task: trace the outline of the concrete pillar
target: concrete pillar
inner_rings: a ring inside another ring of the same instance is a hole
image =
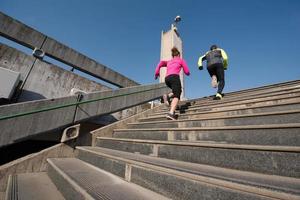
[[[172,23],[171,29],[166,32],[162,31],[161,40],[161,60],[168,60],[172,59],[171,50],[174,46],[175,47],[180,51],[181,55],[182,58],[183,56],[183,54],[182,41],[176,28]],[[180,77],[182,88],[181,100],[185,99],[185,90],[184,79],[183,70],[181,70],[180,75]],[[165,82],[166,68],[164,67],[160,69],[160,77],[159,82]]]

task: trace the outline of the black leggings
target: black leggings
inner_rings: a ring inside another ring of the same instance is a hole
[[[221,94],[224,88],[225,84],[225,76],[223,64],[219,63],[217,63],[207,67],[207,69],[211,77],[214,75],[217,77],[218,85],[218,89],[217,93]]]
[[[180,96],[182,91],[181,84],[179,76],[180,75],[172,74],[170,75],[165,78],[165,82],[167,86],[171,89],[172,89],[172,94],[173,92],[175,98],[176,96],[179,100],[180,98]]]

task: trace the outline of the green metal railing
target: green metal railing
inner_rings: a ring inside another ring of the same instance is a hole
[[[64,104],[62,105],[58,105],[50,107],[42,108],[30,111],[23,112],[15,114],[3,116],[0,116],[0,121],[3,120],[19,117],[37,113],[49,111],[72,106],[77,106],[83,104],[85,104],[102,100],[104,100],[119,97],[146,92],[158,89],[161,89],[167,86],[161,86],[161,87],[149,89],[146,90],[129,93],[122,94],[105,97],[104,97],[93,99],[82,101],[79,100],[81,99],[77,99],[77,102]]]

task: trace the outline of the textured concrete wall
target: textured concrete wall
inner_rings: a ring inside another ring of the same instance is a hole
[[[131,107],[159,98],[162,95],[170,90],[163,84],[154,84],[156,85],[138,86],[129,88],[125,88],[113,91],[98,92],[84,95],[80,103],[83,103],[84,101],[96,99],[100,101],[92,102],[86,102],[77,106],[74,105],[53,110],[44,110],[43,112],[31,113],[28,115],[20,116],[12,118],[5,118],[5,116],[9,116],[24,113],[51,108],[77,102],[77,96],[66,97],[55,99],[34,101],[2,106],[0,108],[0,127],[6,127],[1,129],[0,134],[0,147],[19,141],[28,137],[47,132],[62,129],[76,122],[82,121],[101,115],[113,113]]]
[[[123,88],[118,90],[110,91],[106,91],[99,93],[92,93],[88,95],[85,95],[82,101],[87,101],[92,99],[103,98],[101,101],[91,102],[91,103],[79,105],[75,120],[76,121],[80,121],[88,117],[92,116],[96,116],[118,111],[137,105],[145,103],[154,99],[158,98],[163,94],[170,91],[165,85],[164,83],[160,84],[148,85],[142,86],[138,86]]]
[[[69,71],[67,71],[59,67],[43,61],[37,59],[36,62],[34,57],[26,54],[20,51],[0,43],[0,66],[21,73],[21,79],[23,82],[23,90],[20,95],[19,102],[49,98],[57,98],[62,97],[69,96],[72,88],[76,88],[88,92],[111,90],[109,87],[100,84],[82,77]],[[25,82],[25,80],[28,75],[28,77]]]
[[[0,43],[0,65],[1,67],[9,69],[16,72],[20,72],[21,76],[20,78],[23,82],[29,72],[32,65],[33,65],[35,58],[31,56],[29,56],[19,51],[4,44]]]
[[[0,146],[7,145],[13,143],[30,136],[43,132],[59,128],[63,128],[73,123],[74,114],[77,106],[71,106],[64,108],[43,112],[33,114],[4,120],[0,120],[0,125],[1,129],[0,134]],[[53,100],[43,100],[21,103],[9,105],[1,106],[0,109],[0,117],[16,114],[38,110],[49,107],[61,105],[70,103],[74,103],[78,100],[76,96],[72,96]]]
[[[110,69],[102,64],[99,63],[57,41],[45,35],[22,23],[0,12],[0,35],[32,49],[36,47],[43,50],[48,56],[56,59],[66,64],[70,65],[79,70],[101,79],[115,85],[119,87],[126,87],[130,86],[139,85],[136,82],[115,71]]]
[[[40,99],[35,95],[43,95],[44,98],[57,98],[67,96],[69,96],[72,88],[76,88],[88,92],[93,92],[97,91],[112,90],[108,87],[82,77],[69,71],[60,68],[54,65],[43,62],[44,61],[37,60],[23,87],[23,91],[18,101],[24,101]]]

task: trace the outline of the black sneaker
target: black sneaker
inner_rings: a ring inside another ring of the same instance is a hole
[[[176,120],[176,116],[174,112],[174,114],[168,113],[166,116],[167,119],[172,120]]]

